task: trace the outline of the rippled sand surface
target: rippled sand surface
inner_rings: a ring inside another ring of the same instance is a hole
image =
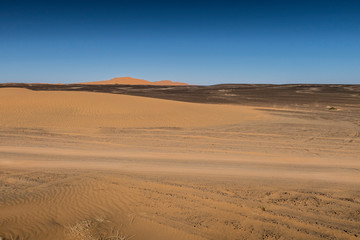
[[[212,104],[176,101],[118,94],[68,91],[33,91],[21,88],[0,88],[0,237],[7,239],[106,239],[116,236],[123,236],[129,239],[333,239],[358,239],[360,235],[360,105],[344,98],[335,109],[310,104],[299,107],[295,105],[243,104]],[[309,97],[318,92],[310,89]]]

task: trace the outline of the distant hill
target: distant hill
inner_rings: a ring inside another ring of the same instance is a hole
[[[130,77],[119,77],[108,80],[102,81],[84,82],[79,84],[101,85],[115,84],[124,85],[173,85],[175,86],[188,85],[190,84],[179,82],[173,82],[169,80],[165,80],[152,82],[142,79],[138,79]]]

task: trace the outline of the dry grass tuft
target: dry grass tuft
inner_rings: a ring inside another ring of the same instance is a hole
[[[0,240],[25,240],[25,238],[23,237],[17,236],[13,236],[11,233],[9,238],[4,237],[0,237]]]
[[[67,239],[76,240],[128,240],[134,237],[135,235],[131,236],[127,236],[120,231],[114,228],[109,231],[104,231],[104,226],[107,221],[103,219],[97,219],[93,220],[86,220],[79,222],[74,225],[66,227],[66,233]]]

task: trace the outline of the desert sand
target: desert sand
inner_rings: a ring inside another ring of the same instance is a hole
[[[336,90],[331,87],[264,86],[168,87],[142,87],[57,85],[3,85],[0,90],[0,237],[7,239],[147,239],[151,240],[172,239],[360,239],[360,89],[355,86],[338,86]]]

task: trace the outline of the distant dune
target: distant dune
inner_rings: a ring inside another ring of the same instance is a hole
[[[138,79],[130,77],[119,77],[108,80],[102,81],[84,82],[79,84],[90,84],[94,85],[109,84],[114,84],[133,85],[175,85],[179,86],[184,85],[188,85],[190,84],[179,82],[173,82],[169,80],[165,80],[152,82],[142,79]]]

